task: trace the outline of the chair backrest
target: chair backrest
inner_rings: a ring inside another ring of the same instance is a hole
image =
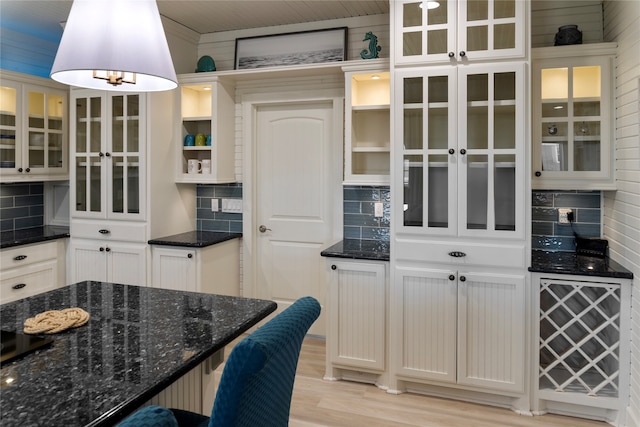
[[[313,297],[305,297],[296,301],[288,308],[237,344],[231,352],[225,365],[215,399],[209,427],[279,427],[288,425],[293,386],[302,342],[308,330],[320,314],[320,305]]]

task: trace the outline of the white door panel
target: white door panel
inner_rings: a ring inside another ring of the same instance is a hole
[[[330,243],[333,223],[331,160],[331,151],[334,121],[333,102],[289,103],[257,108],[256,155],[256,216],[257,280],[255,287],[257,296],[275,300],[278,304],[278,311],[285,309],[295,300],[306,295],[314,296],[324,305],[325,281],[324,264],[319,252]],[[320,320],[313,326],[311,333],[324,335],[324,321]],[[268,228],[263,232],[258,231],[261,224]]]

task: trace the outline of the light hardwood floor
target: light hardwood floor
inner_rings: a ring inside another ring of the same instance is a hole
[[[519,415],[509,410],[407,393],[392,396],[372,385],[343,381],[324,381],[325,341],[320,339],[307,338],[302,347],[291,406],[290,427],[330,426],[369,427],[411,426],[494,427],[498,426],[535,427],[606,427],[607,423],[553,415],[548,415],[533,417]]]

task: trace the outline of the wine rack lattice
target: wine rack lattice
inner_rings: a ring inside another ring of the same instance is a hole
[[[620,325],[621,292],[620,285],[552,280],[542,280],[540,290],[540,349],[539,388],[564,392],[584,393],[590,396],[618,397]]]

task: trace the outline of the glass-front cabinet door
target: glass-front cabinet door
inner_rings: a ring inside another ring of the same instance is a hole
[[[533,105],[534,115],[533,138],[533,188],[574,189],[614,189],[612,164],[611,83],[611,64],[612,56],[595,56],[586,54],[577,58],[567,57],[535,60],[533,64]],[[582,49],[570,47],[572,51],[578,52]]]
[[[396,105],[401,106],[396,112],[396,143],[402,143],[402,156],[396,156],[396,170],[401,170],[401,183],[396,182],[396,188],[402,187],[402,212],[396,212],[396,217],[402,217],[401,231],[443,235],[524,236],[524,213],[515,207],[524,205],[524,128],[525,112],[523,107],[524,85],[524,64],[516,63],[475,66],[458,69],[447,67],[433,67],[417,70],[401,70],[396,72]]]
[[[427,62],[461,62],[486,59],[516,58],[525,56],[525,36],[524,25],[526,13],[526,2],[518,0],[420,0],[394,0],[395,38],[395,52],[394,59],[396,64],[411,64]]]
[[[66,102],[66,94],[43,90],[36,87],[26,87],[27,128],[26,143],[26,156],[24,166],[31,174],[45,174],[64,173],[67,169],[67,155],[64,140],[66,122],[65,117],[67,109]]]
[[[0,90],[0,168],[3,175],[13,175],[14,179],[34,180],[65,179],[68,171],[67,146],[67,94],[61,90],[34,85],[3,80]]]
[[[16,144],[20,137],[21,130],[17,119],[18,111],[18,97],[20,93],[19,85],[9,81],[3,81],[0,87],[0,167],[4,170],[15,170],[17,165],[21,165],[21,156],[20,147]]]
[[[74,126],[73,132],[72,153],[74,168],[72,175],[75,185],[74,193],[72,199],[74,213],[76,217],[112,218],[123,218],[134,219],[141,214],[141,198],[144,181],[144,173],[141,150],[144,145],[143,128],[140,123],[142,100],[139,94],[109,94],[93,91],[79,91],[73,94],[74,105],[72,122]]]

